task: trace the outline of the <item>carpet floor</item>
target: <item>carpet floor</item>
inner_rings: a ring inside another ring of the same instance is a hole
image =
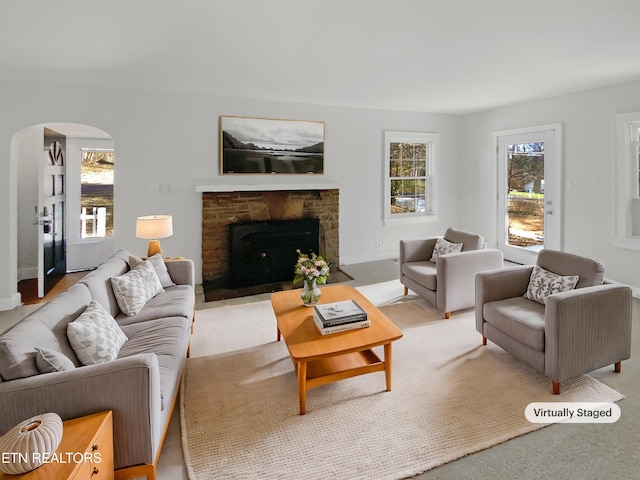
[[[269,301],[198,311],[190,358],[187,363],[181,395],[181,418],[182,440],[187,471],[191,480],[240,478],[247,479],[324,479],[328,478],[371,479],[397,479],[406,478],[545,426],[528,422],[523,413],[530,402],[615,402],[623,398],[621,394],[587,375],[562,383],[561,396],[552,396],[550,381],[492,344],[482,348],[471,310],[455,313],[449,321],[420,298],[380,307],[382,311],[403,331],[404,337],[393,344],[393,372],[392,391],[385,392],[384,374],[380,372],[352,378],[310,390],[307,395],[307,414],[299,416],[296,375],[284,343],[276,341],[275,319]]]

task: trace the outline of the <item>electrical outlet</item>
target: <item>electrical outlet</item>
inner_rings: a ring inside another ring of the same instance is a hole
[[[382,247],[382,242],[380,241],[376,241],[376,249],[381,249]]]

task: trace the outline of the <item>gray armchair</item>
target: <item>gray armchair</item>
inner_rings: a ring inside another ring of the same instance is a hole
[[[445,313],[445,318],[450,318],[451,312],[475,306],[475,274],[482,271],[503,268],[503,256],[500,250],[485,248],[484,238],[474,233],[449,228],[443,237],[434,237],[422,239],[400,241],[399,261],[400,273],[400,281],[404,286],[404,294],[407,295],[409,289],[422,297],[437,308]],[[443,238],[449,242],[462,245],[461,252],[438,255],[436,262],[431,261],[438,238]]]
[[[619,284],[603,283],[604,266],[593,260],[568,253],[544,249],[538,254],[537,265],[548,271],[561,276],[579,276],[575,288],[559,293],[550,293],[542,303],[525,297],[534,266],[522,266],[481,273],[476,276],[476,330],[483,335],[483,346],[489,339],[512,355],[550,378],[554,394],[559,394],[561,381],[613,364],[616,372],[620,372],[621,361],[629,358],[631,349],[632,299],[631,288]]]

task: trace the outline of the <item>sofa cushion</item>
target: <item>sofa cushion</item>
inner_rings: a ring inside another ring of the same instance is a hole
[[[95,270],[83,277],[79,282],[87,286],[93,299],[99,303],[114,317],[120,313],[120,310],[111,285],[111,278],[125,273],[130,269],[127,261],[130,255],[128,251],[124,250],[120,250],[104,262]]]
[[[121,326],[156,319],[170,317],[182,317],[186,320],[191,321],[194,315],[195,295],[194,289],[189,285],[176,285],[176,286],[165,289],[163,293],[158,294],[149,301],[140,312],[135,315],[130,316],[123,313],[119,314],[115,319]]]
[[[430,290],[436,291],[437,277],[436,264],[430,261],[424,261],[420,262],[407,262],[402,265],[402,273],[419,284]]]
[[[62,353],[45,349],[36,348],[36,364],[37,368],[40,373],[53,373],[63,371],[72,370],[76,368],[72,361]]]
[[[546,298],[550,295],[573,290],[578,282],[579,278],[577,275],[567,276],[562,276],[546,270],[536,264],[532,270],[527,290],[524,295],[524,297],[542,304],[546,304]]]
[[[167,408],[167,401],[173,397],[174,391],[179,385],[178,380],[186,358],[186,354],[190,339],[190,324],[180,317],[170,317],[161,319],[147,321],[124,326],[122,328],[129,340],[122,346],[117,358],[123,358],[142,353],[153,353],[157,356],[160,369],[161,409]]]
[[[5,380],[11,380],[40,374],[36,364],[36,347],[62,353],[67,357],[77,366],[81,365],[67,338],[67,325],[82,313],[91,300],[88,289],[83,284],[76,284],[67,290],[46,303],[37,310],[26,317],[0,336],[0,376]]]
[[[67,335],[73,348],[83,365],[92,365],[114,360],[117,356],[122,346],[127,340],[126,336],[110,314],[96,301],[92,301],[83,313],[67,326]]]
[[[146,261],[150,262],[153,266],[157,274],[161,284],[163,288],[171,287],[175,285],[169,273],[161,254],[158,253],[152,256],[145,260],[139,257],[133,255],[129,257],[129,264],[131,269],[135,268]]]
[[[128,315],[134,315],[140,312],[147,302],[156,295],[164,291],[154,267],[150,262],[144,262],[132,270],[122,275],[111,278],[111,282],[113,289],[120,311]]]
[[[501,332],[527,346],[538,351],[544,351],[545,339],[545,306],[539,303],[522,297],[513,297],[504,300],[489,302],[483,305],[483,316],[485,321]]]
[[[432,255],[430,259],[431,262],[436,262],[438,257],[441,255],[460,252],[462,250],[463,244],[461,243],[453,243],[446,240],[442,238],[437,238],[435,246]]]

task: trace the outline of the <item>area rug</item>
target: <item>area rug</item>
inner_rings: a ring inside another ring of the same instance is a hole
[[[198,311],[190,358],[187,364],[181,396],[181,423],[183,448],[190,480],[231,479],[401,479],[416,475],[461,457],[544,427],[527,421],[523,412],[530,402],[614,402],[624,398],[621,394],[587,375],[563,383],[560,396],[552,396],[550,381],[492,344],[481,346],[481,336],[475,331],[473,310],[455,313],[447,321],[423,300],[413,299],[380,308],[403,331],[404,337],[393,344],[393,369],[392,390],[386,393],[384,375],[380,372],[352,378],[310,390],[307,395],[307,414],[299,416],[296,375],[284,342],[276,342],[276,325],[269,301]]]

